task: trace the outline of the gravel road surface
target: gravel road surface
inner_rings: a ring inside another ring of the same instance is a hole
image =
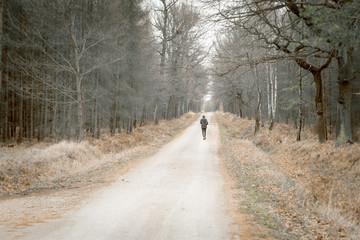
[[[213,122],[212,115],[208,115],[209,124],[207,140],[202,140],[201,131],[199,121],[195,122],[169,143],[165,145],[154,155],[141,161],[111,185],[98,191],[90,199],[85,199],[80,206],[65,214],[61,218],[36,224],[23,230],[22,239],[97,240],[103,239],[136,240],[169,240],[173,239],[194,240],[198,239],[211,240],[218,240],[233,239],[233,233],[238,231],[230,216],[226,214],[228,209],[226,203],[223,190],[224,182],[220,173],[220,161],[217,154],[218,148],[218,126]]]

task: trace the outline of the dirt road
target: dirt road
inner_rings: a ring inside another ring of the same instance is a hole
[[[232,233],[238,231],[232,223],[231,217],[226,214],[227,208],[223,191],[223,181],[219,170],[218,145],[218,128],[213,122],[212,116],[209,115],[208,139],[203,142],[199,122],[195,122],[176,138],[151,157],[142,161],[136,166],[119,178],[114,184],[99,191],[73,211],[67,213],[61,218],[37,224],[23,230],[21,239],[97,239],[119,239],[123,240],[138,239],[167,239],[204,239],[208,240],[213,239],[225,240],[233,238]]]

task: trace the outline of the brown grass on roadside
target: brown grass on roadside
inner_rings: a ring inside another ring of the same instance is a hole
[[[70,187],[80,182],[91,182],[94,175],[105,174],[111,169],[118,167],[135,157],[153,149],[170,140],[173,135],[179,130],[184,128],[197,117],[194,113],[184,114],[181,118],[170,121],[160,121],[159,125],[148,124],[142,127],[136,128],[132,134],[103,134],[101,139],[94,139],[90,138],[81,142],[64,141],[54,144],[44,143],[40,143],[32,145],[19,145],[12,148],[4,147],[0,149],[0,196],[7,196],[20,193],[25,194],[33,191],[46,190],[66,187]]]
[[[288,201],[294,197],[300,200],[304,208],[308,210],[309,216],[315,212],[319,216],[321,215],[326,219],[328,226],[337,226],[340,232],[349,232],[349,239],[358,239],[359,235],[360,217],[360,142],[336,148],[334,141],[329,141],[321,145],[317,140],[317,136],[310,130],[305,130],[302,134],[302,141],[296,142],[296,129],[292,126],[284,124],[276,124],[272,132],[266,128],[262,128],[258,134],[254,135],[254,121],[239,119],[234,115],[230,114],[218,114],[218,120],[227,130],[230,141],[229,146],[233,148],[239,160],[244,159],[252,159],[253,164],[264,164],[256,154],[251,157],[246,157],[245,154],[251,155],[255,153],[249,153],[250,147],[242,148],[239,139],[246,140],[250,142],[259,149],[261,149],[263,154],[262,158],[267,158],[271,161],[271,165],[281,174],[289,178],[295,185],[295,191],[288,197]],[[337,235],[346,238],[347,234]],[[270,174],[265,170],[264,174]]]

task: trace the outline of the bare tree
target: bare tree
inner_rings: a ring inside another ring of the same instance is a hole
[[[161,13],[157,18],[155,26],[161,34],[160,35],[161,43],[162,47],[160,53],[161,60],[160,65],[160,72],[166,84],[167,90],[164,95],[168,97],[166,119],[171,119],[175,117],[189,109],[186,105],[192,100],[187,99],[189,89],[192,85],[192,81],[196,81],[199,76],[196,72],[201,68],[200,65],[207,55],[207,51],[199,47],[199,39],[203,36],[204,32],[199,28],[200,22],[199,14],[195,8],[186,4],[176,4],[177,1],[168,2],[161,0],[162,4],[161,8],[156,10]],[[202,74],[201,78],[206,77]]]
[[[257,60],[263,62],[270,61],[276,59],[292,59],[301,67],[308,71],[313,75],[317,94],[315,100],[316,112],[318,117],[317,121],[319,141],[323,143],[326,139],[326,124],[324,116],[323,95],[322,97],[323,88],[323,84],[321,76],[321,72],[329,66],[333,57],[333,48],[330,43],[323,46],[317,46],[309,42],[302,41],[301,35],[303,34],[303,29],[304,23],[298,20],[289,9],[288,0],[283,4],[279,4],[275,1],[255,1],[243,2],[242,5],[232,4],[228,2],[220,1],[219,16],[229,22],[233,25],[242,29],[252,36],[256,38],[259,43],[264,47],[274,49],[286,55],[273,56],[264,56],[262,60]],[[322,63],[317,63],[322,59],[324,59]]]

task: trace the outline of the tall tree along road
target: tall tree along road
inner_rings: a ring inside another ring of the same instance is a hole
[[[218,128],[213,122],[212,116],[209,116],[208,139],[203,142],[199,122],[196,121],[179,136],[159,150],[155,155],[143,160],[139,164],[123,175],[112,185],[102,190],[86,201],[76,210],[69,212],[59,219],[37,224],[24,232],[24,239],[88,239],[121,239],[125,240],[136,239],[167,239],[204,239],[208,240],[215,239],[223,240],[232,238],[231,232],[237,232],[230,216],[226,214],[227,208],[223,190],[224,183],[219,170],[218,143]]]

